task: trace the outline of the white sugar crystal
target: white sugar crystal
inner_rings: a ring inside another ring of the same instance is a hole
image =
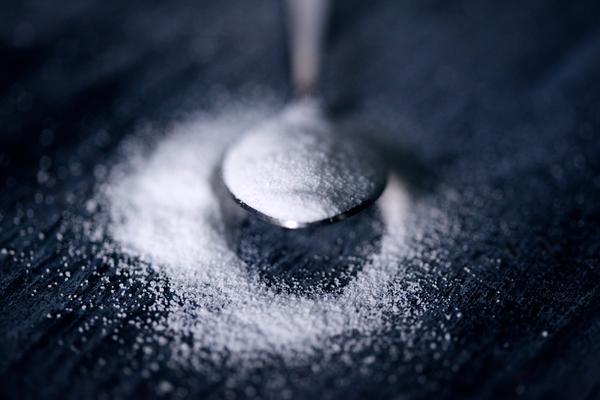
[[[401,260],[409,256],[409,249],[405,242],[405,218],[411,206],[407,193],[400,181],[392,178],[377,204],[385,227],[378,250],[367,257],[362,268],[339,293],[317,292],[314,297],[275,291],[256,277],[226,241],[224,224],[219,203],[223,200],[214,193],[213,182],[223,153],[228,145],[248,129],[275,113],[271,108],[255,106],[249,109],[229,109],[215,115],[201,115],[184,124],[173,126],[148,155],[144,146],[128,145],[124,147],[125,162],[114,169],[96,199],[109,214],[108,233],[121,252],[139,257],[147,262],[151,270],[165,275],[164,285],[150,285],[144,289],[157,297],[152,307],[163,316],[152,324],[158,341],[172,347],[172,356],[177,361],[199,368],[205,363],[200,349],[209,349],[215,361],[244,362],[271,355],[290,362],[301,360],[315,352],[326,354],[336,351],[356,351],[370,343],[368,338],[386,329],[386,317],[393,313],[396,317],[393,328],[410,344],[423,306],[416,306],[410,301],[420,290],[417,282],[399,285],[405,272]],[[331,345],[345,335],[357,338],[350,348]],[[301,209],[310,219],[323,210],[309,207]],[[122,261],[120,268],[140,270],[140,264]]]
[[[323,117],[316,100],[306,99],[289,105],[282,114],[255,127],[232,146],[223,163],[223,175],[226,185],[237,199],[270,218],[304,224],[325,220],[346,212],[373,198],[384,184],[385,176],[380,160],[361,143],[347,133],[335,132],[330,123]]]

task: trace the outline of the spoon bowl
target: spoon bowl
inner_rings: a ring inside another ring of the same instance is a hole
[[[376,200],[383,191],[386,181],[386,169],[380,157],[362,140],[347,133],[343,135],[334,131],[333,124],[324,117],[318,102],[314,99],[303,99],[289,105],[279,116],[260,125],[231,146],[224,157],[222,168],[223,180],[232,197],[244,208],[264,220],[273,224],[292,229],[325,224],[344,219],[364,209]]]

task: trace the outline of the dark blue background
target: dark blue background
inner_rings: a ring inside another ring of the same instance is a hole
[[[372,349],[380,366],[368,374],[341,368],[322,373],[290,370],[287,383],[293,397],[306,398],[600,398],[600,21],[599,1],[380,1],[338,1],[334,9],[322,88],[332,110],[339,115],[357,115],[382,127],[376,140],[402,144],[389,155],[407,175],[413,170],[416,182],[462,227],[460,232],[431,250],[439,257],[427,260],[435,267],[428,273],[415,269],[410,278],[432,285],[428,301],[436,305],[423,323],[435,326],[448,310],[463,309],[463,320],[449,326],[455,341],[440,360],[425,345],[411,362],[399,362],[387,357],[385,347]],[[8,251],[0,255],[0,391],[4,398],[112,398],[157,396],[153,382],[166,378],[180,388],[179,397],[218,398],[224,394],[224,379],[210,382],[198,374],[170,369],[159,349],[152,361],[130,350],[136,328],[123,324],[124,345],[104,340],[97,331],[77,353],[69,347],[82,323],[98,311],[76,309],[50,321],[45,314],[68,306],[69,300],[46,288],[55,281],[44,272],[47,266],[68,258],[75,279],[58,283],[62,292],[75,291],[76,283],[88,278],[90,290],[79,294],[108,304],[111,299],[93,297],[102,275],[110,277],[114,288],[125,279],[103,264],[81,272],[95,250],[77,230],[63,230],[65,222],[83,213],[85,199],[92,195],[99,164],[107,163],[121,140],[147,121],[163,125],[190,111],[210,106],[223,92],[234,98],[256,92],[257,86],[281,99],[289,97],[284,32],[279,1],[118,1],[5,1],[0,7],[0,248]],[[232,393],[245,398],[249,385],[259,397],[280,397],[265,385],[274,366],[266,366]],[[134,366],[153,361],[161,365],[155,377],[141,377]],[[449,191],[458,192],[461,205],[436,196]],[[143,317],[141,304],[132,301],[127,312]],[[83,254],[70,254],[65,243],[77,243]],[[44,193],[45,204],[35,203],[36,193]],[[134,294],[145,292],[135,284],[127,289]],[[102,369],[95,362],[101,356],[109,361]],[[386,379],[392,371],[398,378],[394,384]],[[146,293],[142,305],[154,301]],[[469,273],[463,267],[478,266]],[[122,370],[133,367],[126,377]]]

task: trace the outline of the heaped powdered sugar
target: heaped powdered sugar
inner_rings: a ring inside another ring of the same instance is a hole
[[[265,357],[275,357],[288,363],[302,362],[315,353],[325,354],[342,351],[337,344],[338,339],[353,337],[354,344],[343,351],[357,351],[374,336],[388,328],[392,316],[394,330],[409,341],[423,308],[411,300],[421,291],[417,283],[403,282],[404,267],[403,260],[410,257],[411,249],[404,243],[411,200],[401,181],[392,175],[385,191],[374,207],[381,221],[379,245],[371,252],[362,256],[361,267],[340,290],[333,292],[317,288],[311,295],[276,289],[264,282],[252,267],[242,260],[226,239],[227,229],[220,205],[224,200],[214,188],[222,155],[228,145],[251,127],[275,112],[271,107],[231,107],[223,111],[197,116],[170,128],[165,136],[160,137],[152,151],[147,155],[147,146],[128,145],[123,148],[124,161],[114,168],[110,178],[99,190],[96,201],[104,204],[107,216],[106,233],[117,250],[142,262],[121,262],[120,268],[148,270],[164,275],[167,288],[147,287],[155,292],[157,300],[152,306],[162,316],[151,324],[160,337],[168,336],[172,357],[176,362],[188,365],[200,365],[209,350],[211,361],[243,364]],[[323,259],[323,269],[328,269],[328,261]]]

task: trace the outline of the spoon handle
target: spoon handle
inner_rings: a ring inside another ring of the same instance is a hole
[[[288,23],[289,48],[292,80],[297,95],[302,96],[313,94],[317,90],[325,29],[330,6],[330,0],[285,0]]]

